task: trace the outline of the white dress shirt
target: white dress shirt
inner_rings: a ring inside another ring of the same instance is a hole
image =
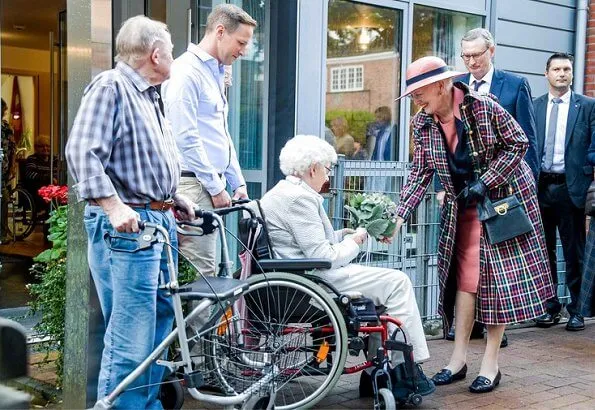
[[[485,95],[489,94],[492,82],[494,71],[494,67],[495,66],[491,65],[490,69],[483,78],[477,79],[471,74],[469,80],[469,85],[471,89],[475,89],[475,82],[484,81],[484,83],[480,85],[478,89],[478,93]]]
[[[166,116],[170,122],[177,145],[182,157],[182,169],[193,173],[211,195],[216,195],[225,189],[225,181],[219,176],[223,174],[233,190],[245,184],[232,140],[229,134],[227,121],[228,105],[224,90],[224,67],[213,57],[195,44],[190,44],[186,52],[179,57],[171,64],[171,78],[162,85]]]
[[[560,97],[559,98],[563,101],[558,104],[558,116],[556,129],[553,162],[550,172],[557,173],[565,173],[565,167],[564,154],[565,146],[567,122],[570,103],[571,91],[570,89],[569,91]],[[546,139],[549,132],[550,113],[553,105],[552,100],[555,96],[549,93],[546,117],[546,123],[545,133]],[[545,144],[544,146],[544,155],[542,158],[542,167],[545,157]]]

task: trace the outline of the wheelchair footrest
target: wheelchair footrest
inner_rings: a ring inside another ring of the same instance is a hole
[[[184,374],[184,381],[185,387],[190,388],[199,388],[203,386],[204,384],[204,376],[203,376],[201,371],[196,371],[186,374]]]
[[[406,354],[409,354],[413,352],[413,346],[410,344],[401,341],[395,340],[386,340],[384,344],[387,350],[404,352],[402,353]]]

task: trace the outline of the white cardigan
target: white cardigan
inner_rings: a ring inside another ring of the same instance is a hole
[[[299,178],[291,176],[287,176],[262,197],[261,204],[273,249],[276,257],[285,259],[318,258],[331,259],[333,269],[348,265],[359,254],[359,246],[352,238],[342,238],[341,231],[334,231],[323,206],[323,197]]]

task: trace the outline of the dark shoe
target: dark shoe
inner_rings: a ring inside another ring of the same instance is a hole
[[[484,337],[484,329],[485,327],[483,323],[475,322],[471,333],[470,339],[483,339]]]
[[[480,323],[476,322],[475,321],[470,337],[470,339],[483,339],[484,337],[484,325]],[[454,341],[455,339],[455,330],[454,326],[451,326],[448,333],[446,334],[445,339],[449,341]]]
[[[466,363],[458,372],[454,374],[449,370],[445,368],[432,377],[432,380],[435,385],[446,385],[458,380],[462,380],[466,377],[467,369]]]
[[[507,333],[504,333],[501,341],[500,348],[503,348],[508,346],[508,338],[506,334]]]
[[[450,341],[454,341],[455,337],[455,331],[454,326],[451,326],[448,332],[445,337],[446,340]]]
[[[371,375],[367,371],[363,370],[360,376],[359,388],[359,392],[360,398],[373,397],[374,394]]]
[[[556,324],[560,321],[561,317],[561,315],[559,312],[554,314],[552,314],[548,312],[540,316],[535,319],[537,327],[541,327],[548,328]]]
[[[566,325],[566,330],[571,331],[576,331],[585,330],[584,319],[582,316],[578,315],[572,315]]]
[[[416,389],[416,393],[422,396],[428,395],[432,393],[436,390],[435,384],[425,375],[422,369],[420,364],[417,364],[417,376],[415,380]]]
[[[469,387],[470,392],[475,393],[486,393],[492,391],[497,386],[498,386],[501,378],[501,374],[499,370],[493,382],[489,379],[483,376],[478,376]]]

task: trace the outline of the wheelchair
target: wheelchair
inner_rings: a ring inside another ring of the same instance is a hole
[[[314,274],[317,269],[330,269],[331,261],[314,259],[294,260],[274,259],[263,218],[257,203],[253,201],[211,211],[196,210],[197,225],[206,234],[218,231],[222,252],[218,275],[214,277],[201,277],[187,285],[179,285],[171,247],[165,245],[171,281],[159,285],[170,292],[173,301],[176,327],[147,358],[107,396],[96,402],[95,409],[110,409],[118,396],[130,386],[132,382],[155,362],[167,368],[167,376],[162,385],[160,397],[164,408],[181,408],[184,398],[184,387],[195,400],[222,406],[228,409],[299,409],[312,407],[331,391],[342,374],[349,374],[372,368],[372,382],[375,409],[396,409],[394,384],[399,386],[401,393],[399,403],[420,404],[423,398],[416,392],[416,386],[396,380],[388,358],[388,351],[402,351],[405,359],[400,374],[412,375],[416,372],[412,347],[407,341],[398,319],[378,314],[370,300],[357,295],[342,294]],[[245,278],[241,275],[245,270],[232,272],[222,216],[242,210],[248,216],[239,221],[246,260],[253,272]],[[169,245],[167,231],[159,225],[143,222],[137,241],[140,250],[159,241]],[[381,344],[373,359],[346,367],[347,356],[366,351],[365,335],[380,334]],[[208,317],[198,331],[190,329],[189,323],[207,313]],[[183,312],[182,301],[196,301],[186,317]],[[177,342],[172,360],[163,359],[164,354]],[[398,328],[392,336],[388,334],[388,323],[394,323]],[[397,332],[402,333],[404,341],[395,340]]]

